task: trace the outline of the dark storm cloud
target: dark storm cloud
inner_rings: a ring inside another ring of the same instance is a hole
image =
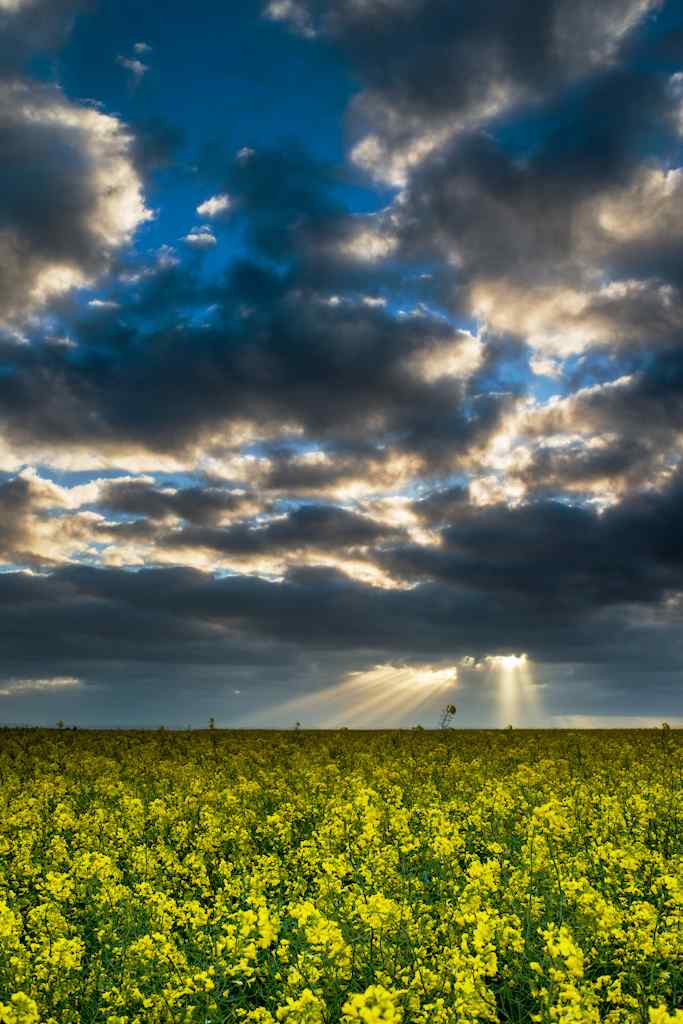
[[[379,561],[392,571],[419,579],[430,579],[490,595],[493,601],[514,601],[527,608],[530,620],[543,621],[556,617],[581,618],[599,610],[622,603],[654,603],[683,587],[683,551],[678,524],[683,513],[683,486],[679,477],[660,493],[637,493],[599,515],[595,510],[552,501],[531,502],[522,506],[463,507],[455,523],[442,530],[442,547],[405,547],[382,553]]]
[[[559,85],[614,60],[628,43],[630,32],[650,12],[658,10],[660,3],[643,0],[612,0],[598,5],[586,0],[536,0],[510,3],[505,0],[487,0],[477,5],[440,0],[396,0],[390,3],[322,2],[295,0],[283,9],[274,3],[265,9],[273,16],[289,17],[295,28],[314,27],[335,39],[358,71],[366,88],[358,105],[364,118],[379,131],[390,149],[410,142],[410,137],[469,116],[481,116],[488,104],[505,107],[516,101],[550,95]]]
[[[212,526],[227,514],[233,513],[250,500],[250,496],[243,492],[230,492],[223,489],[199,486],[182,488],[178,490],[164,489],[142,481],[118,481],[114,480],[103,485],[98,498],[98,506],[109,511],[146,517],[152,520],[163,520],[169,518],[183,519],[198,526]]]
[[[97,205],[92,156],[87,147],[87,136],[77,125],[68,123],[69,108],[57,90],[19,82],[3,83],[0,79],[0,135],[3,157],[0,173],[2,233],[0,237],[0,315],[19,311],[31,301],[31,293],[39,282],[40,275],[56,265],[91,272],[102,265],[102,240],[91,223]],[[60,113],[65,118],[60,125]]]
[[[327,305],[289,293],[258,313],[253,324],[248,317],[223,327],[208,325],[204,328],[185,326],[126,339],[126,348],[110,351],[60,348],[22,349],[14,352],[14,371],[0,378],[0,403],[7,433],[15,444],[39,441],[62,445],[136,443],[158,451],[176,451],[198,439],[203,431],[246,418],[259,424],[300,423],[314,436],[347,438],[392,435],[401,449],[434,458],[456,457],[478,438],[493,430],[507,397],[468,395],[466,382],[454,376],[428,382],[415,373],[408,361],[438,340],[453,341],[453,332],[447,325],[427,317],[397,319],[379,309]]]
[[[312,157],[298,142],[294,141],[275,148],[252,152],[244,157],[231,160],[225,168],[217,168],[230,194],[235,195],[237,213],[245,219],[248,238],[253,248],[274,261],[291,258],[295,241],[315,226],[320,231],[327,221],[336,221],[341,213],[340,204],[333,199],[332,188],[342,180],[336,168]]]
[[[657,354],[657,358],[649,358],[646,366],[614,381],[581,389],[530,414],[524,429],[530,436],[540,438],[546,435],[580,433],[599,435],[608,440],[608,447],[616,453],[620,447],[635,454],[637,447],[664,454],[675,447],[683,424],[683,360],[680,350],[669,350]]]
[[[360,98],[376,142],[357,159],[379,173],[391,173],[392,160],[398,159],[407,185],[398,203],[375,220],[377,227],[399,240],[401,257],[414,261],[448,259],[453,266],[448,287],[438,282],[438,298],[458,314],[493,310],[492,328],[524,335],[531,317],[509,306],[533,308],[543,295],[509,295],[509,288],[554,287],[580,289],[585,304],[568,327],[585,334],[586,339],[623,345],[670,344],[682,328],[680,295],[663,296],[660,283],[679,285],[683,238],[679,184],[655,176],[675,164],[679,150],[680,96],[655,58],[671,29],[646,24],[662,5],[619,0],[605,5],[554,3],[465,5],[426,0],[389,3],[304,3],[273,5],[271,17],[291,18],[295,28],[313,27],[338,41],[367,88]],[[638,292],[588,294],[595,280],[640,280]],[[499,87],[498,101],[484,114],[481,105],[494,85]],[[432,130],[437,133],[422,154],[414,146]],[[561,316],[551,326],[561,336]]]
[[[267,555],[310,548],[330,552],[375,544],[381,540],[395,540],[403,531],[388,528],[362,515],[337,507],[321,505],[304,505],[273,521],[264,523],[239,523],[224,529],[213,527],[188,527],[161,537],[161,543],[173,547],[193,547],[208,548],[227,555]]]
[[[512,594],[493,597],[485,591],[442,584],[425,584],[404,592],[365,587],[329,569],[292,570],[281,584],[239,575],[221,579],[187,569],[144,570],[137,572],[72,567],[58,570],[48,577],[7,574],[0,576],[0,603],[4,608],[4,663],[8,672],[23,663],[50,664],[52,673],[71,665],[70,671],[87,672],[89,664],[119,663],[234,664],[269,664],[279,656],[283,667],[300,655],[332,657],[338,666],[364,660],[402,658],[423,660],[525,650],[536,660],[585,662],[628,661],[641,644],[648,645],[647,630],[635,625],[618,607],[559,615],[556,607],[535,620],[528,615],[528,605]],[[661,633],[659,652],[653,651],[653,665],[670,666],[677,650],[672,638]],[[163,690],[162,678],[153,688]]]
[[[107,270],[114,250],[129,239],[134,228],[149,216],[143,204],[140,181],[130,158],[130,139],[120,122],[98,111],[69,102],[59,89],[32,82],[0,79],[0,143],[3,155],[0,177],[0,321],[25,320],[27,314],[60,293]]]
[[[529,282],[559,279],[566,285],[579,280],[585,260],[615,260],[621,242],[606,235],[592,220],[583,225],[579,219],[584,205],[604,193],[631,185],[642,164],[642,136],[654,126],[675,150],[674,105],[665,82],[658,75],[617,69],[601,75],[544,112],[543,123],[530,124],[515,147],[486,130],[463,136],[425,162],[413,176],[400,211],[404,242],[409,248],[458,252],[460,277],[508,277]],[[618,106],[619,118],[612,115]]]
[[[194,265],[183,265],[167,254],[155,268],[122,266],[123,284],[108,295],[112,309],[76,319],[70,331],[78,349],[37,348],[14,353],[12,376],[0,381],[0,401],[7,429],[15,444],[46,440],[62,445],[96,442],[111,445],[130,443],[170,452],[196,442],[206,430],[246,419],[266,424],[288,422],[303,426],[312,435],[346,441],[373,434],[433,462],[454,457],[493,428],[506,400],[468,393],[466,381],[454,376],[428,381],[415,371],[410,360],[431,348],[455,340],[452,326],[428,313],[400,317],[366,301],[360,291],[370,272],[340,253],[358,225],[330,196],[336,179],[331,169],[290,144],[232,161],[226,187],[238,190],[235,218],[241,220],[251,247],[261,257],[282,261],[278,271],[252,259],[233,262],[221,282],[204,280]],[[354,298],[341,301],[334,292],[358,289]]]
[[[313,493],[352,480],[359,475],[367,478],[378,463],[383,461],[382,452],[364,450],[361,445],[356,454],[334,452],[332,457],[320,462],[306,462],[301,460],[295,452],[280,449],[276,447],[268,451],[270,465],[263,482],[263,488],[293,494],[302,493]]]
[[[57,85],[49,86],[21,74],[31,56],[58,49],[68,35],[75,13],[90,4],[66,0],[16,0],[0,8],[0,147],[3,157],[0,172],[0,326],[25,323],[27,316],[54,297],[106,271],[114,251],[130,239],[136,226],[149,216],[142,199],[140,180],[131,158],[132,139],[118,119],[101,112],[96,105],[70,101]],[[139,153],[152,148],[139,143]]]
[[[32,489],[29,481],[18,477],[0,484],[0,553],[5,560],[12,562],[20,560],[30,546],[29,536],[30,532],[29,521],[32,508]]]
[[[357,184],[358,175],[349,170],[314,157],[296,140],[284,140],[277,145],[235,156],[213,151],[199,164],[200,174],[230,197],[228,216],[212,221],[218,231],[240,229],[255,259],[233,265],[229,286],[237,300],[257,310],[285,289],[299,289],[303,298],[329,298],[336,293],[357,298],[397,289],[406,290],[406,264],[394,265],[390,262],[355,258],[344,250],[369,218],[350,213],[343,201],[344,189]],[[436,287],[423,281],[415,282],[413,289],[418,296],[432,295]],[[277,275],[267,272],[264,262],[278,264],[282,272]]]
[[[323,458],[313,460],[302,458],[295,445],[286,445],[278,441],[262,445],[262,450],[268,461],[261,478],[261,487],[264,492],[269,492],[303,496],[320,494],[364,480],[372,488],[381,489],[394,486],[396,479],[396,467],[392,465],[392,458],[400,449],[400,441],[396,440],[396,447],[380,446],[379,440],[370,438],[343,442],[337,440],[318,449]]]
[[[413,504],[412,508],[416,515],[427,523],[434,526],[443,525],[451,521],[454,517],[459,516],[467,504],[468,498],[467,488],[461,485],[455,485],[450,487],[446,487],[433,491]]]
[[[553,495],[569,492],[591,491],[592,485],[623,481],[630,489],[643,485],[659,467],[660,449],[650,442],[621,438],[600,448],[588,448],[576,441],[563,449],[541,445],[533,453],[528,463],[511,474],[525,484],[531,493]]]

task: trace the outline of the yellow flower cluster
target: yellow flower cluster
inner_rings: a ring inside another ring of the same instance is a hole
[[[683,743],[677,730],[618,732],[427,732],[92,732],[0,729],[0,1024],[508,1024],[683,1024]]]

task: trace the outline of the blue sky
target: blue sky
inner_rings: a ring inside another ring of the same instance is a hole
[[[683,263],[683,22],[678,4],[657,0],[452,3],[448,0],[272,0],[268,3],[134,3],[15,0],[0,4],[0,135],[6,156],[0,205],[0,598],[7,610],[0,698],[1,721],[130,724],[289,724],[431,725],[445,699],[455,699],[464,725],[616,725],[679,721],[683,584],[681,448],[683,443]]]

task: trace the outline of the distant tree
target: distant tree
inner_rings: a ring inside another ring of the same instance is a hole
[[[63,730],[64,728],[64,723],[61,719],[57,721],[56,725],[59,730]]]
[[[450,727],[452,721],[456,714],[456,706],[453,704],[447,704],[443,710],[441,715],[440,724],[440,729],[446,729]]]
[[[215,728],[215,721],[214,717],[210,717],[209,719],[208,726],[209,730],[213,731]]]

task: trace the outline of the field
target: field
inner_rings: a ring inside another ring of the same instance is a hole
[[[673,730],[606,732],[447,731],[361,732],[118,732],[2,730],[0,734],[0,1020],[6,1024],[151,1024],[169,1021],[310,1024],[450,1024],[454,1022],[683,1022],[682,799],[683,736]]]

